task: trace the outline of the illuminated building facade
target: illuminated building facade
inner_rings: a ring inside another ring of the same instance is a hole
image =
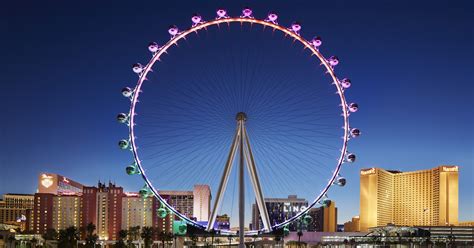
[[[159,194],[174,208],[179,212],[190,218],[193,218],[194,210],[194,195],[193,191],[159,191]]]
[[[53,202],[54,194],[44,193],[37,193],[34,195],[34,199],[33,216],[31,222],[32,223],[30,229],[36,234],[44,234],[47,229],[53,228]]]
[[[126,230],[130,229],[130,227],[141,226],[139,227],[153,226],[153,217],[154,197],[149,197],[145,198],[141,197],[138,193],[125,193],[125,195],[122,199],[122,212],[121,229]]]
[[[230,217],[226,214],[222,214],[224,215],[217,215],[216,219],[217,229],[222,230],[230,230]]]
[[[359,232],[360,230],[360,220],[359,216],[355,216],[349,221],[344,223],[344,232]]]
[[[269,216],[271,225],[274,225],[282,222],[294,216],[299,212],[307,208],[308,204],[307,200],[300,198],[295,195],[289,195],[288,198],[266,198],[264,199]],[[258,208],[256,204],[252,204],[252,230],[258,230],[264,227],[263,225]],[[291,223],[289,226],[290,231],[296,231],[297,227],[296,223]]]
[[[96,195],[97,203],[97,218],[96,231],[98,236],[100,240],[118,240],[118,233],[121,229],[122,213],[122,206],[123,188],[109,182],[108,186],[104,184],[99,182],[97,191]]]
[[[432,169],[408,172],[390,171],[378,168],[365,169],[360,171],[360,231],[366,231],[371,227],[383,226],[389,223],[397,225],[413,226],[417,225],[422,226],[433,226],[458,225],[458,166],[440,166]]]
[[[15,225],[19,226],[23,232],[26,228],[26,219],[29,213],[33,209],[34,201],[34,195],[24,194],[5,194],[0,202],[0,224],[6,224]]]
[[[56,230],[66,229],[71,226],[75,226],[78,230],[82,225],[82,197],[78,195],[60,195],[56,196],[53,196],[52,221],[52,227]]]
[[[97,228],[97,196],[98,188],[96,187],[92,187],[86,186],[83,188],[82,201],[82,227],[85,227],[90,223],[94,224]],[[84,229],[81,235],[82,239],[85,239],[86,234]]]
[[[193,205],[193,217],[195,217],[197,221],[208,221],[209,219],[211,203],[211,191],[209,186],[207,185],[195,185],[193,191],[194,204]]]
[[[336,203],[332,200],[328,207],[311,208],[308,213],[312,218],[312,222],[308,224],[307,229],[308,231],[325,232],[337,232],[337,212]]]
[[[64,194],[69,195],[73,195],[82,194],[83,189],[83,185],[63,176],[57,174],[49,173],[42,173],[39,175],[38,186],[38,193],[47,193],[56,195],[60,195]]]

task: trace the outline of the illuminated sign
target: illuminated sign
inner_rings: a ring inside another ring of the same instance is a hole
[[[130,197],[134,197],[139,196],[139,194],[135,192],[124,192],[125,195]]]
[[[283,207],[283,212],[292,212],[290,213],[298,212],[306,210],[306,207],[304,206],[292,206],[288,203],[285,203]]]
[[[63,177],[63,182],[67,183],[71,182],[65,177]]]
[[[445,167],[443,166],[442,168],[443,172],[458,172],[458,166],[449,167]]]
[[[361,170],[360,174],[363,175],[375,174],[375,168],[370,168],[372,169],[365,170]]]
[[[43,187],[48,188],[52,186],[53,184],[53,176],[50,176],[46,174],[42,174],[41,177],[41,182],[42,186],[45,186]]]

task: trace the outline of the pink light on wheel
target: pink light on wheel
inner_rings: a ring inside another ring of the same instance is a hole
[[[172,37],[173,38],[178,34],[179,30],[177,27],[178,26],[173,25],[169,27],[168,31],[169,33]]]
[[[293,32],[299,35],[300,29],[301,31],[301,27],[300,23],[297,22],[293,22],[290,28]]]
[[[195,26],[201,23],[202,23],[202,17],[198,14],[194,14],[191,19],[193,23],[193,26]]]
[[[314,37],[311,41],[312,46],[317,49],[319,49],[319,48],[322,44],[322,40],[319,36],[315,36],[317,37]]]
[[[265,21],[270,22],[276,24],[277,24],[278,15],[274,12],[270,12],[267,17],[267,19],[265,19]]]
[[[245,18],[253,18],[252,13],[254,12],[249,8],[247,7],[242,10],[242,16],[240,17]]]
[[[224,9],[219,9],[216,11],[217,17],[216,19],[228,18],[227,13],[228,12]]]

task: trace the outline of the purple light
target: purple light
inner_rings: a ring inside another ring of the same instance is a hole
[[[345,89],[349,88],[350,86],[351,88],[351,80],[347,78],[345,78],[341,80],[341,86]]]
[[[359,107],[358,108],[358,104],[356,103],[351,103],[349,106],[349,111],[352,112],[357,112]]]
[[[312,44],[314,48],[318,49],[322,44],[322,39],[318,36],[314,37],[311,41],[311,45]]]
[[[338,65],[339,61],[338,57],[334,56],[331,56],[328,60],[329,64],[333,67],[337,65]]]
[[[253,18],[252,13],[254,12],[249,8],[247,7],[242,10],[242,16],[240,17],[247,18]]]
[[[173,25],[169,27],[168,31],[171,36],[174,37],[178,34],[179,30],[177,27],[178,26]]]
[[[301,29],[301,25],[297,22],[293,22],[291,26],[291,29],[294,33],[299,34],[299,32]]]
[[[195,26],[201,23],[202,21],[202,17],[198,14],[194,14],[191,19],[193,23],[193,26]]]
[[[142,72],[143,70],[143,66],[139,63],[137,63],[133,65],[132,68],[133,72],[137,73],[138,74]]]
[[[228,12],[224,9],[219,9],[216,11],[217,17],[217,19],[226,18],[228,18],[227,13]]]
[[[159,49],[159,45],[155,42],[151,42],[150,44],[149,42],[148,49],[149,51],[153,53],[156,53]]]
[[[268,15],[266,20],[264,21],[275,23],[273,24],[277,24],[278,15],[274,12],[270,12]]]

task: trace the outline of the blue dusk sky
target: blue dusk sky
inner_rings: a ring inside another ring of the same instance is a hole
[[[0,99],[4,114],[0,126],[0,136],[3,143],[0,150],[0,193],[35,193],[40,172],[57,173],[87,185],[95,185],[98,180],[115,182],[129,191],[135,191],[144,184],[139,177],[129,177],[124,172],[124,168],[131,160],[130,154],[117,149],[117,141],[127,136],[127,129],[115,121],[116,113],[128,111],[129,103],[119,92],[124,86],[133,86],[137,78],[130,69],[135,62],[146,63],[150,57],[147,46],[151,40],[164,44],[169,38],[168,26],[189,27],[191,14],[198,12],[206,19],[214,18],[216,8],[225,7],[231,16],[237,16],[245,5],[252,7],[255,17],[264,18],[271,9],[280,14],[280,24],[289,26],[292,21],[300,21],[302,28],[301,35],[309,39],[316,35],[323,37],[321,52],[327,56],[337,55],[341,61],[336,70],[342,77],[349,76],[353,84],[345,96],[360,105],[360,110],[351,116],[351,124],[362,130],[362,136],[350,143],[350,151],[358,154],[357,162],[343,167],[343,174],[348,180],[347,186],[330,193],[339,210],[338,222],[342,223],[359,213],[359,169],[373,167],[405,171],[428,169],[441,165],[459,165],[459,220],[474,220],[474,110],[473,50],[474,38],[474,4],[470,1],[257,1],[170,1],[166,4],[161,1],[8,1],[3,4],[0,19],[1,40],[0,82],[3,93]],[[305,134],[271,137],[272,132],[285,132],[283,128],[273,130],[269,120],[279,121],[264,105],[276,98],[303,99],[275,102],[268,106],[283,106],[289,104],[298,109],[327,114],[324,104],[309,105],[310,94],[294,93],[292,89],[308,87],[308,54],[302,56],[301,48],[268,30],[260,32],[261,27],[234,26],[222,28],[227,38],[218,36],[215,28],[193,37],[166,55],[150,84],[163,81],[172,83],[144,89],[143,112],[158,101],[189,114],[202,109],[206,121],[200,122],[195,132],[213,131],[202,142],[212,149],[196,152],[206,164],[212,160],[214,151],[221,156],[227,152],[229,141],[218,137],[232,137],[234,119],[221,122],[213,113],[235,114],[239,108],[249,112],[249,133],[254,139],[257,161],[261,164],[272,164],[272,156],[265,157],[265,151],[276,152],[278,144],[299,143],[286,149],[289,155],[281,156],[279,161],[290,161],[305,145]],[[209,79],[219,76],[222,81],[239,81],[230,70],[243,77],[248,68],[237,63],[231,63],[234,49],[246,49],[239,61],[262,62],[258,71],[248,87],[256,87],[253,103],[242,98],[246,95],[222,88]],[[280,170],[295,176],[264,176],[263,182],[279,181],[270,193],[306,195],[304,182],[314,180],[309,176],[298,183],[304,172],[293,174],[290,167],[274,167],[267,170]],[[169,159],[170,164],[194,164],[190,167],[177,167],[175,171],[158,171],[169,179],[161,182],[170,187],[186,184],[170,178],[178,173],[188,173],[179,179],[185,181],[200,171],[207,173],[195,159],[181,157],[192,152],[180,151],[181,161]],[[180,122],[157,110],[143,117],[143,127],[160,128],[161,123]],[[147,135],[143,130],[143,150],[161,157],[145,146],[166,145],[153,143],[153,137],[163,138],[163,134]],[[175,134],[166,131],[172,144],[186,144]],[[251,126],[252,117],[257,122],[260,117],[263,132]],[[299,112],[287,107],[282,107],[282,116]],[[221,101],[208,89],[220,89]],[[184,95],[204,91],[199,99]],[[285,90],[267,84],[280,81]],[[296,120],[306,124],[312,121],[300,116]],[[170,127],[194,130],[184,124]],[[329,136],[321,136],[318,142],[324,143]],[[206,168],[217,176],[221,171]],[[256,97],[258,92],[267,94],[262,98]],[[325,118],[328,125],[334,118]],[[258,172],[266,173],[263,165]],[[322,70],[315,64],[311,68]],[[279,189],[292,189],[284,193]],[[224,123],[216,129],[216,123]]]

